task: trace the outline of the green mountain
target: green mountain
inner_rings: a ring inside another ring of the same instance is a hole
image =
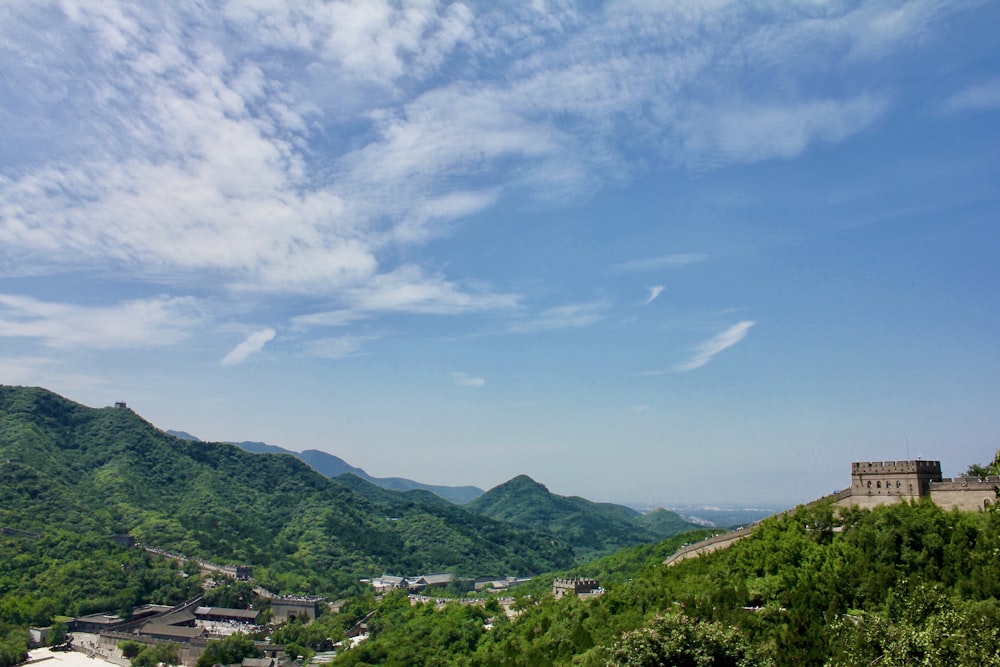
[[[672,511],[661,508],[657,508],[651,512],[640,514],[637,518],[638,523],[660,537],[657,539],[664,539],[681,533],[705,527],[701,525],[687,521],[678,514]]]
[[[463,507],[483,516],[506,521],[518,526],[547,532],[571,548],[580,562],[629,546],[659,541],[683,532],[701,528],[666,510],[661,510],[645,515],[621,505],[606,503],[596,503],[580,497],[567,497],[553,494],[543,485],[522,474],[488,491]]]
[[[407,574],[448,570],[460,575],[530,574],[566,566],[572,561],[569,550],[552,544],[551,537],[471,513],[426,494],[361,494],[350,485],[326,478],[293,456],[250,454],[233,445],[180,439],[160,431],[127,408],[87,408],[43,389],[0,386],[0,526],[40,538],[0,543],[0,554],[15,583],[22,567],[33,567],[31,550],[55,540],[108,540],[115,533],[129,533],[142,543],[221,563],[241,562],[255,566],[255,578],[275,592],[341,593],[356,587],[358,579],[388,572]]]

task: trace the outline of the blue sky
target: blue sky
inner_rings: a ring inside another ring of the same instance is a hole
[[[622,502],[796,503],[848,485],[850,461],[936,457],[949,475],[993,457],[1000,433],[1000,2],[804,2],[336,2],[128,3],[68,1],[0,4],[0,383],[44,386],[94,407],[123,400],[160,428],[183,429],[209,440],[262,440],[296,450],[325,449],[376,475],[488,487],[525,472],[558,493]]]

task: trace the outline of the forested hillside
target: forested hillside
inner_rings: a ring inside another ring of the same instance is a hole
[[[604,665],[637,666],[672,665],[890,665],[1000,665],[1000,513],[947,512],[929,502],[884,506],[871,511],[848,510],[838,519],[830,505],[820,505],[764,521],[751,536],[725,550],[667,567],[662,564],[665,554],[677,548],[684,537],[653,547],[632,548],[574,572],[597,577],[608,592],[591,600],[570,596],[556,602],[550,595],[519,600],[520,615],[510,621],[496,606],[452,608],[443,613],[389,598],[371,621],[374,637],[335,661],[340,665],[399,664],[487,666]],[[493,629],[483,629],[488,618]]]
[[[357,578],[386,572],[413,573],[448,570],[461,574],[550,573],[519,590],[509,617],[495,596],[482,604],[414,605],[401,593],[376,601],[370,593],[310,626],[290,624],[273,635],[303,653],[320,646],[370,610],[371,637],[335,660],[346,665],[732,665],[1000,665],[1000,509],[968,513],[944,510],[928,501],[840,511],[823,502],[761,523],[750,536],[728,548],[668,567],[662,562],[684,542],[702,539],[708,531],[689,532],[663,542],[627,548],[593,562],[580,563],[581,545],[608,545],[628,534],[630,511],[551,494],[529,478],[518,478],[485,496],[481,510],[524,523],[545,524],[558,538],[469,512],[427,492],[390,492],[351,475],[330,481],[293,457],[250,454],[230,445],[187,441],[160,432],[127,408],[86,408],[42,389],[0,387],[0,610],[0,665],[13,664],[24,650],[24,625],[49,623],[56,615],[129,608],[143,602],[178,602],[199,592],[198,566],[114,546],[110,535],[127,532],[145,543],[220,562],[247,562],[264,585],[278,592],[339,595],[357,588]],[[598,597],[553,599],[547,589],[555,574],[596,578],[606,592]]]
[[[129,533],[143,543],[218,562],[253,564],[256,578],[275,592],[341,595],[359,587],[358,579],[388,572],[414,574],[431,571],[452,571],[460,575],[525,575],[566,566],[572,562],[570,551],[545,535],[472,514],[427,494],[385,492],[377,497],[363,495],[343,483],[327,479],[291,456],[250,454],[232,445],[184,440],[165,434],[126,408],[88,408],[39,388],[0,387],[0,526],[19,532],[0,537],[0,611],[29,593],[56,601],[41,611],[3,613],[3,619],[28,618],[38,623],[50,612],[75,612],[118,597],[117,607],[177,583],[141,553],[115,552],[109,539],[113,533]],[[157,601],[187,594],[183,587],[151,595]]]
[[[675,513],[660,509],[647,515],[623,506],[609,503],[597,503],[578,497],[567,497],[553,494],[543,485],[522,474],[490,490],[465,505],[466,508],[481,515],[505,521],[523,527],[543,530],[557,537],[572,548],[580,563],[628,546],[659,541],[685,531],[697,529],[701,526],[685,521]]]

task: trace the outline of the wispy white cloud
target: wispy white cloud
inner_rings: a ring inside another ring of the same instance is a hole
[[[5,385],[20,385],[43,386],[57,391],[87,393],[94,388],[105,384],[105,380],[97,376],[72,372],[68,372],[65,365],[58,358],[33,356],[20,356],[16,357],[0,357],[0,377]]]
[[[267,343],[274,339],[277,333],[275,329],[271,328],[265,328],[252,333],[243,341],[222,358],[219,365],[227,367],[242,364],[251,355],[262,350]]]
[[[649,294],[645,302],[645,306],[651,303],[661,294],[665,287],[657,285],[657,286],[647,287]]]
[[[673,254],[627,261],[613,265],[612,270],[617,273],[635,273],[655,271],[678,268],[706,261],[709,256],[699,253],[678,253]]]
[[[486,385],[486,381],[484,378],[471,375],[467,373],[459,371],[451,372],[451,374],[453,381],[456,385],[473,388],[481,388]]]
[[[476,311],[513,308],[517,306],[519,297],[514,294],[495,293],[484,290],[479,291],[463,290],[457,285],[440,275],[428,275],[416,266],[406,265],[394,271],[373,277],[367,284],[346,291],[343,298],[351,304],[354,309],[366,312],[397,312],[431,314],[455,314]]]
[[[696,166],[711,166],[741,162],[752,162],[773,158],[792,158],[802,153],[816,142],[836,143],[868,127],[885,112],[889,102],[881,96],[864,95],[845,100],[827,99],[791,103],[767,104],[741,103],[730,108],[706,107],[691,109],[692,115],[679,120],[686,162]]]
[[[935,23],[951,12],[974,4],[963,0],[952,3],[935,0],[921,0],[914,2],[904,2],[899,0],[883,3],[865,3],[853,8],[826,28],[827,33],[834,33],[849,44],[848,56],[854,59],[867,61],[879,58],[894,50],[922,42],[932,34]]]
[[[43,370],[57,365],[57,360],[49,357],[14,357],[0,358],[0,375],[3,379],[3,384],[12,385],[28,384],[35,383]]]
[[[942,112],[952,114],[968,112],[985,111],[1000,109],[1000,79],[996,79],[971,86],[955,94],[943,102],[940,106]]]
[[[673,369],[679,372],[686,372],[694,370],[707,364],[718,354],[743,340],[755,322],[751,321],[741,321],[696,347],[695,353],[691,358],[684,362],[676,365]]]
[[[799,155],[819,143],[839,142],[879,122],[892,103],[882,92],[827,89],[818,97],[810,85],[819,72],[846,58],[872,62],[927,36],[942,16],[963,6],[934,0],[863,2],[838,7],[776,4],[751,7],[735,2],[607,3],[589,10],[565,3],[519,6],[377,0],[293,4],[266,0],[227,4],[218,13],[197,3],[125,4],[73,1],[0,7],[0,124],[8,129],[0,160],[0,275],[39,275],[79,268],[159,285],[198,285],[230,296],[232,292],[319,297],[332,303],[328,312],[298,314],[297,326],[356,321],[383,313],[450,314],[516,310],[521,297],[458,280],[410,261],[406,248],[449,232],[459,220],[489,210],[514,191],[543,199],[575,196],[630,179],[640,164],[657,162],[705,168]],[[681,254],[618,264],[615,272],[653,271],[705,261],[705,255]],[[544,315],[522,329],[540,330],[593,323],[596,312],[571,309]],[[954,97],[954,109],[993,104],[992,87]]]
[[[195,299],[188,297],[163,297],[127,301],[111,306],[83,306],[72,304],[41,301],[30,297],[0,294],[0,337],[36,338],[47,346],[55,348],[80,347],[106,349],[121,347],[143,348],[175,344],[191,335],[193,329],[206,320]]]
[[[247,36],[268,46],[302,52],[317,58],[317,67],[343,82],[360,81],[384,87],[392,86],[399,77],[421,77],[430,74],[457,45],[474,37],[471,11],[463,4],[442,5],[436,2],[410,3],[402,6],[383,0],[350,0],[345,2],[313,3],[287,3],[278,1],[226,4],[226,18]]]
[[[345,289],[338,295],[341,305],[337,309],[294,316],[292,325],[300,329],[318,326],[341,327],[382,314],[391,313],[434,315],[454,315],[490,311],[509,311],[519,307],[520,296],[515,294],[494,292],[481,285],[464,288],[438,274],[428,275],[415,265],[405,265],[395,271],[374,276],[366,285]]]
[[[334,360],[356,356],[360,353],[364,343],[376,338],[373,336],[342,336],[338,337],[326,337],[307,341],[305,348],[310,355],[323,359]]]
[[[35,74],[51,77],[80,50],[91,52],[80,99],[67,99],[87,140],[108,148],[72,165],[62,161],[7,177],[0,187],[8,223],[0,231],[0,242],[50,266],[112,262],[149,277],[162,270],[219,271],[234,285],[269,291],[326,291],[363,283],[381,272],[377,255],[383,244],[422,242],[440,225],[493,206],[506,187],[529,186],[539,195],[594,186],[597,179],[622,177],[630,168],[614,145],[631,134],[692,165],[796,156],[816,141],[838,141],[872,123],[887,106],[879,97],[756,99],[738,88],[723,100],[730,54],[765,53],[775,62],[774,48],[801,49],[797,41],[760,39],[763,30],[792,35],[836,34],[814,49],[866,41],[870,24],[880,22],[898,38],[926,28],[934,3],[882,8],[867,3],[861,14],[796,10],[761,26],[730,4],[654,8],[614,2],[593,17],[549,7],[557,32],[538,24],[536,14],[488,12],[477,16],[461,4],[399,7],[384,1],[285,6],[281,3],[229,5],[218,15],[181,5],[173,10],[64,2],[69,25],[63,39],[46,44],[39,59],[51,66]],[[323,128],[362,121],[372,130],[320,163],[304,147]],[[479,51],[482,69],[442,85],[434,76],[459,47]],[[373,103],[344,107],[342,100],[312,99],[313,77],[323,77],[347,97],[377,88]],[[294,63],[269,55],[274,47],[296,53]],[[641,111],[654,99],[653,118],[640,123]],[[404,76],[422,83],[404,90],[398,82]],[[473,187],[479,175],[489,176],[490,188]],[[793,78],[795,58],[784,57]]]
[[[313,327],[344,327],[368,318],[372,314],[359,310],[345,308],[337,310],[323,311],[295,316],[290,320],[294,329],[303,330]]]
[[[588,302],[590,303],[567,304],[546,309],[539,313],[513,321],[500,331],[503,333],[522,334],[536,333],[566,329],[587,327],[603,319],[608,304],[601,302]]]

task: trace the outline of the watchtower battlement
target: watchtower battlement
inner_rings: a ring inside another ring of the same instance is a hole
[[[940,476],[941,472],[940,461],[935,461],[919,459],[915,460],[860,462],[852,462],[852,476],[859,474],[887,474],[910,473],[923,473]]]
[[[913,500],[930,495],[932,482],[940,482],[942,478],[940,460],[917,460],[853,462],[851,476],[851,496],[845,504],[869,506],[898,501],[902,499]]]
[[[555,578],[553,586],[553,594],[556,599],[560,599],[566,594],[571,593],[579,595],[590,594],[600,590],[598,582],[594,579],[588,578]]]
[[[901,496],[913,498],[929,495],[931,482],[942,480],[940,461],[914,460],[902,461],[852,462],[852,495],[880,495]]]

